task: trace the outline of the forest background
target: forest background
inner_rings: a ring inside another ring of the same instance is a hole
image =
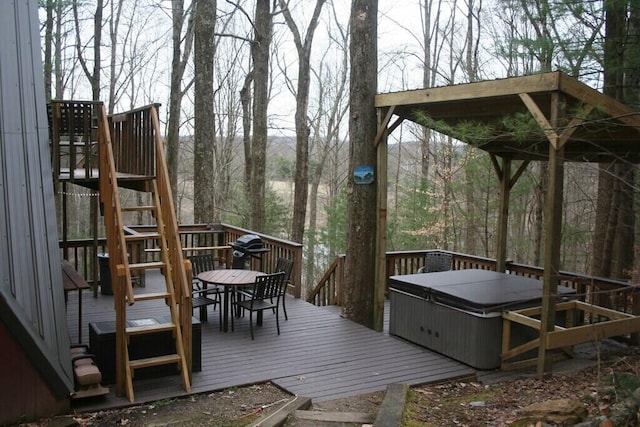
[[[169,164],[180,223],[211,223],[220,221],[304,243],[303,287],[310,290],[335,256],[346,251],[347,184],[349,179],[349,121],[350,44],[363,42],[350,39],[351,5],[345,0],[42,0],[40,14],[47,99],[102,100],[111,113],[160,102]],[[560,70],[639,109],[640,7],[634,0],[378,0],[377,5],[377,93],[454,84]],[[494,258],[499,186],[489,157],[477,149],[413,124],[403,124],[389,139],[388,250],[438,248]],[[636,281],[637,189],[636,166],[622,161],[607,165],[572,163],[566,166],[562,237],[562,270]],[[508,257],[516,262],[540,266],[547,170],[545,162],[532,163],[513,189],[509,214]],[[87,189],[75,188],[76,237],[84,237],[89,227]]]

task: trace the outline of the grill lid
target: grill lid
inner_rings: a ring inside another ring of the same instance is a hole
[[[236,242],[229,244],[235,250],[243,252],[250,252],[255,250],[259,250],[263,248],[263,244],[261,239],[259,236],[252,234],[246,234],[238,238]]]

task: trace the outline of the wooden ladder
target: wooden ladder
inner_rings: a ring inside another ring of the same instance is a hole
[[[100,198],[105,224],[116,315],[116,390],[119,395],[126,395],[130,401],[134,402],[133,379],[137,369],[163,365],[177,365],[186,393],[190,392],[190,353],[186,354],[182,325],[188,329],[188,344],[191,336],[191,312],[186,323],[181,315],[179,301],[190,293],[185,287],[187,280],[170,188],[161,143],[156,144],[156,175],[142,177],[134,186],[130,176],[120,186],[117,173],[107,116],[102,105],[101,110],[101,122],[106,129],[101,129],[99,138],[100,160]],[[170,333],[175,341],[175,353],[136,359],[132,358],[129,351],[130,342],[135,336]],[[171,318],[165,323],[141,324],[127,320],[127,307],[134,304],[164,299]],[[161,269],[166,283],[166,291],[149,293],[134,293],[131,273],[143,273],[150,269]],[[125,212],[148,212],[155,221],[155,231],[129,234],[124,231],[136,226],[124,225],[123,218]],[[159,261],[149,262],[129,262],[130,248],[146,241],[155,241],[159,251]],[[120,187],[148,193],[145,197],[152,201],[147,205],[124,206],[125,202],[121,200]],[[154,105],[150,112],[158,140],[157,113]]]

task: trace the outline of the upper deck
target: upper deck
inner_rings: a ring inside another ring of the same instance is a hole
[[[98,143],[101,134],[100,127],[107,126],[111,137],[116,173],[121,186],[137,189],[144,187],[144,182],[156,176],[155,163],[156,156],[154,140],[155,130],[151,122],[150,113],[152,108],[159,108],[157,103],[123,113],[108,116],[108,123],[103,123],[98,109],[102,107],[101,101],[77,101],[55,100],[48,103],[48,117],[50,133],[50,142],[54,183],[69,182],[97,190],[99,177],[100,155]]]

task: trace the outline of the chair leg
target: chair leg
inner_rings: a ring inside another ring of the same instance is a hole
[[[218,294],[219,312],[219,330],[222,331],[223,329],[223,320],[222,311],[223,313],[222,299],[220,295],[221,294]]]
[[[275,315],[276,315],[277,333],[279,335],[280,335],[279,322],[279,311],[277,306],[276,305]]]
[[[288,320],[288,316],[287,314],[285,302],[286,298],[286,294],[283,294],[281,298],[282,298],[282,305],[285,318],[285,320],[289,321]]]
[[[250,323],[250,327],[251,339],[254,340],[253,322],[253,310],[250,310],[250,317],[249,321]]]

